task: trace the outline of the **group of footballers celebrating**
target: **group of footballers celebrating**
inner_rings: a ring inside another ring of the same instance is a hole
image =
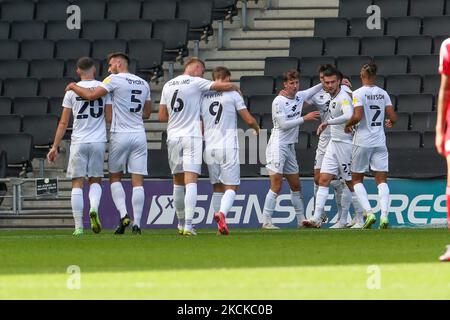
[[[362,87],[352,92],[351,83],[332,65],[324,65],[319,69],[320,83],[311,88],[300,91],[298,70],[287,70],[283,76],[283,88],[272,103],[273,127],[266,151],[267,169],[270,179],[270,188],[265,198],[262,229],[279,229],[272,222],[272,216],[284,177],[289,184],[292,204],[295,210],[299,227],[318,228],[328,219],[324,209],[331,184],[338,210],[338,221],[331,228],[370,228],[377,220],[363,184],[364,175],[370,170],[374,173],[381,207],[380,228],[388,228],[389,190],[387,183],[388,157],[384,127],[393,127],[397,118],[388,93],[376,85],[377,67],[372,61],[363,65],[360,72]],[[102,231],[98,212],[102,190],[100,183],[103,176],[103,167],[107,138],[107,123],[110,127],[108,166],[111,192],[114,203],[120,214],[120,222],[114,234],[123,234],[126,228],[132,224],[132,234],[141,234],[141,220],[145,197],[143,183],[147,170],[147,145],[144,120],[149,118],[152,110],[150,88],[146,80],[128,72],[130,58],[121,52],[108,55],[109,76],[101,82],[95,80],[95,65],[91,58],[85,57],[78,59],[77,72],[82,81],[67,86],[62,106],[63,110],[52,147],[47,157],[50,162],[55,162],[60,144],[64,136],[72,113],[73,125],[67,174],[72,180],[71,202],[75,224],[74,235],[83,235],[83,186],[86,176],[89,184],[90,220],[94,234]],[[212,73],[212,80],[204,79],[205,63],[197,58],[190,58],[185,64],[184,74],[168,81],[163,87],[158,115],[159,121],[167,123],[167,144],[169,164],[173,178],[173,197],[178,223],[178,231],[181,235],[192,236],[197,234],[192,224],[197,200],[197,183],[203,160],[207,164],[213,191],[212,203],[219,234],[229,235],[226,217],[233,204],[240,181],[240,171],[237,120],[238,114],[257,135],[261,128],[248,110],[237,86],[232,83],[230,71],[225,67],[216,67]],[[317,121],[317,133],[319,137],[314,166],[314,215],[306,220],[304,205],[294,144],[298,142],[298,135],[304,121]],[[121,181],[125,172],[131,173],[133,222],[127,210],[125,193]],[[349,209],[352,204],[355,212],[354,219],[349,218]],[[303,108],[316,109],[304,115]]]

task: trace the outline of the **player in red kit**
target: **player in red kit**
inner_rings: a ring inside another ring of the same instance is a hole
[[[438,105],[436,129],[436,147],[439,154],[446,157],[447,161],[447,186],[446,190],[447,208],[447,217],[449,229],[450,229],[450,149],[450,38],[447,38],[442,44],[440,52],[440,60],[439,71],[441,75],[441,82],[438,101]],[[450,261],[450,245],[448,245],[446,253],[440,257],[440,261]]]

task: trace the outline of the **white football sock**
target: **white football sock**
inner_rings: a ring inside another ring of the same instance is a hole
[[[222,198],[224,195],[224,193],[220,192],[213,192],[212,199],[212,201],[213,209],[215,213],[220,211]]]
[[[302,192],[298,191],[295,192],[291,190],[291,201],[295,211],[296,212],[297,222],[300,225],[305,218],[304,207],[304,202]]]
[[[173,188],[173,195],[174,205],[176,212],[176,213],[178,220],[178,225],[180,226],[184,226],[185,222],[185,207],[184,203],[185,199],[185,187],[182,185],[174,185]]]
[[[381,214],[381,218],[385,218],[388,216],[388,212],[390,199],[390,191],[388,186],[386,183],[382,183],[378,185],[378,192],[380,199]]]
[[[120,214],[120,217],[123,218],[127,215],[127,211],[125,199],[125,192],[121,183],[122,182],[115,182],[110,185],[112,197],[114,203],[116,207]]]
[[[363,209],[359,201],[355,192],[352,192],[352,202],[355,213],[355,217],[359,219],[360,218],[363,216]]]
[[[230,190],[226,190],[221,200],[221,202],[219,210],[221,212],[226,216],[233,205],[235,199],[236,193],[234,190],[228,189]]]
[[[272,222],[272,217],[276,204],[276,200],[278,196],[278,194],[277,194],[270,189],[269,190],[266,196],[264,206],[263,213],[264,223],[267,224],[271,224]]]
[[[97,213],[102,193],[102,189],[99,183],[94,183],[90,185],[89,193],[90,207],[90,208],[95,210]]]
[[[83,208],[84,210],[83,201],[83,192],[81,188],[73,188],[71,192],[71,201],[72,211],[74,219],[75,225],[75,229],[83,229]]]
[[[339,180],[332,180],[330,183],[330,185],[333,189],[333,191],[335,195],[335,201],[336,203],[338,220],[340,219],[343,209],[343,205],[342,201],[343,197],[343,190],[346,186]]]
[[[197,199],[197,184],[195,183],[191,183],[186,185],[185,204],[185,229],[187,230],[191,230],[192,228],[192,222],[196,205]]]
[[[313,219],[316,221],[321,221],[321,216],[324,210],[324,208],[328,195],[329,188],[325,187],[319,186],[317,193],[316,199],[316,203],[314,213]]]
[[[361,183],[359,183],[354,185],[355,195],[356,193],[359,202],[363,208],[366,213],[372,210],[372,209],[369,202],[367,193],[365,188],[363,184]]]
[[[139,186],[137,187],[133,187],[132,198],[132,202],[134,221],[134,225],[137,225],[140,229],[140,225],[142,214],[143,208],[145,200],[145,195],[143,186]]]
[[[344,225],[348,223],[347,222],[349,211],[352,201],[352,194],[350,190],[347,186],[345,186],[342,191],[342,210],[339,222]]]

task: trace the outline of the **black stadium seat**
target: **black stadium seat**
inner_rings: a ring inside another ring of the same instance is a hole
[[[39,96],[46,97],[60,97],[64,96],[65,92],[64,90],[69,83],[74,81],[74,79],[72,78],[45,78],[40,80],[40,85]]]
[[[359,75],[362,67],[364,64],[369,62],[373,59],[372,58],[368,56],[351,56],[347,57],[338,57],[336,60],[336,65],[339,70],[345,75],[350,76],[355,75]]]
[[[206,41],[209,36],[213,34],[212,23],[213,2],[209,0],[190,0],[189,2],[185,1],[179,2],[178,7],[178,12],[177,17],[180,19],[188,20],[190,28],[189,36],[189,40],[204,40]]]
[[[272,114],[272,103],[276,96],[277,95],[271,94],[267,95],[253,95],[249,97],[249,108],[252,114],[257,114],[261,115],[266,114]]]
[[[386,34],[392,36],[414,36],[420,34],[421,26],[421,19],[418,17],[392,17],[387,20],[387,29]]]
[[[19,133],[6,133],[4,134],[0,134],[0,150],[3,150],[7,152],[8,165],[13,165],[24,164],[32,160],[32,156],[33,136],[29,134]]]
[[[444,0],[410,0],[410,16],[417,16],[421,17],[432,16],[440,16],[444,14],[444,4],[445,4]]]
[[[22,131],[29,134],[33,136],[33,143],[34,147],[33,152],[33,156],[37,158],[46,158],[46,154],[48,151],[49,146],[53,143],[54,134],[58,125],[58,117],[53,115],[36,115],[32,116],[24,116],[22,122]],[[44,146],[47,148],[38,148]]]
[[[10,37],[14,40],[26,40],[43,39],[45,30],[45,23],[41,21],[15,21],[17,22],[12,22],[11,27],[11,33]]]
[[[339,17],[351,18],[354,17],[366,17],[367,15],[367,8],[372,5],[372,0],[340,0],[339,3]]]
[[[56,46],[56,58],[69,59],[77,59],[84,56],[90,56],[91,46],[90,41],[83,39],[77,40],[63,40],[57,41]]]
[[[232,22],[232,17],[237,15],[238,14],[238,10],[236,5],[238,1],[234,0],[214,0],[213,13],[213,20],[228,20]]]
[[[410,59],[410,72],[414,74],[426,75],[428,74],[433,75],[431,74],[436,74],[438,70],[439,60],[439,56],[437,55],[415,55],[417,56],[412,56]]]
[[[418,148],[420,147],[421,137],[419,132],[409,131],[401,131],[397,132],[386,132],[386,140],[388,149],[403,149]]]
[[[297,58],[293,57],[265,57],[265,62],[264,75],[276,77],[281,76],[287,71],[292,70],[298,70],[298,64],[299,62]]]
[[[51,22],[47,22],[46,27],[47,27],[46,34],[46,39],[53,40],[53,41],[62,40],[78,39],[80,35],[80,29],[68,29],[66,25],[66,21],[49,21]]]
[[[272,115],[271,113],[269,114],[265,114],[261,116],[261,128],[268,130],[268,132],[271,132],[272,127],[273,129],[273,124]]]
[[[93,40],[102,39],[114,39],[116,35],[116,22],[112,21],[104,20],[99,21],[87,21],[82,24],[81,37],[85,39]]]
[[[4,82],[4,96],[13,97],[32,97],[37,95],[38,87],[38,80],[33,78],[20,78],[16,79],[6,79]]]
[[[36,20],[47,21],[65,21],[67,18],[67,14],[66,12],[69,5],[67,2],[59,1],[41,1],[36,4]]]
[[[398,37],[397,44],[398,42],[397,54],[402,55],[420,55],[431,54],[433,41],[432,37],[426,36],[402,36]]]
[[[436,95],[438,94],[440,85],[441,78],[440,75],[436,74],[434,75],[425,75],[423,78],[423,91],[421,92]]]
[[[399,95],[398,97],[397,110],[400,112],[406,112],[410,113],[417,112],[428,112],[432,111],[433,105],[434,96],[430,94],[408,94],[406,95]]]
[[[0,115],[7,115],[11,114],[12,108],[12,101],[10,98],[6,97],[0,97]]]
[[[385,19],[382,18],[380,23],[382,28],[378,29],[369,29],[367,26],[367,18],[354,18],[350,20],[350,28],[349,26],[351,36],[367,37],[372,36],[382,36],[384,35],[385,27]]]
[[[175,19],[176,16],[177,4],[176,0],[153,0],[151,1],[146,1],[143,3],[142,14],[142,19],[154,20],[161,19]]]
[[[405,74],[407,73],[408,65],[408,56],[374,56],[374,61],[377,65],[378,69],[377,73],[381,75],[386,75]]]
[[[411,115],[411,130],[423,132],[428,131],[435,131],[437,113],[435,112],[416,112]]]
[[[47,98],[43,97],[20,97],[14,99],[13,114],[22,116],[33,115],[42,115],[47,114],[48,108],[48,102]]]
[[[298,142],[296,145],[296,149],[303,150],[304,150],[308,149],[309,145],[309,137],[310,135],[306,132],[299,132],[298,141]]]
[[[443,16],[439,17],[425,17],[423,20],[423,32],[421,32],[425,35],[436,36],[449,36],[449,34],[448,30],[450,30],[450,16]]]
[[[409,113],[405,113],[399,112],[397,114],[397,122],[394,124],[392,128],[385,128],[386,133],[387,132],[398,131],[405,131],[409,130],[410,126],[410,117]]]
[[[394,37],[384,36],[386,37],[365,37],[361,38],[361,55],[372,56],[391,55],[395,55],[396,43],[396,38]]]
[[[347,35],[348,23],[347,19],[343,18],[319,18],[315,20],[314,31],[314,37],[343,37]]]
[[[272,94],[274,91],[274,78],[270,76],[242,76],[240,79],[240,89],[243,95],[247,96],[267,94]]]
[[[324,55],[329,56],[336,56],[334,57],[343,56],[354,56],[359,54],[360,48],[360,41],[358,37],[336,37],[332,38],[327,38],[325,41],[325,48]]]
[[[404,17],[408,16],[408,10],[409,0],[374,0],[374,4],[379,6],[381,10],[381,15],[386,18],[393,17]]]
[[[58,77],[62,77],[64,73],[64,60],[58,59],[50,59],[46,60],[34,60],[30,61],[30,70],[29,72],[31,77],[36,78],[52,77],[56,78]]]
[[[433,39],[433,53],[439,55],[440,53],[441,46],[443,41],[447,39],[448,37],[448,35],[442,35],[440,36],[435,36]]]
[[[306,57],[310,57],[321,56],[323,53],[323,39],[319,37],[299,37],[290,39],[289,56],[299,58]]]
[[[112,39],[110,40],[94,40],[92,44],[92,58],[97,59],[106,59],[107,55],[113,52],[126,52],[127,46],[127,44],[126,40],[116,39]]]
[[[422,144],[423,148],[436,150],[434,149],[436,148],[435,141],[436,136],[435,138],[436,133],[434,131],[432,132],[423,132],[422,137]]]
[[[138,61],[138,69],[153,72],[155,77],[161,74],[161,70],[160,69],[163,61],[164,45],[163,41],[156,39],[149,40],[132,40],[128,42],[128,52],[130,56]]]
[[[407,94],[420,93],[421,85],[421,77],[417,75],[391,75],[386,77],[386,91],[390,94],[398,95],[399,94]]]
[[[49,40],[25,40],[21,42],[21,52],[20,56],[22,59],[26,59],[30,60],[35,59],[50,59],[54,57],[55,45],[53,41]]]
[[[447,0],[446,2],[446,6],[445,6],[446,8],[445,15],[450,15],[450,0]]]
[[[162,149],[149,150],[148,155],[147,167],[148,169],[148,178],[168,178],[172,176],[169,165],[167,148]]]
[[[5,2],[1,3],[1,21],[22,21],[26,20],[28,21],[33,20],[34,12],[34,8],[35,6],[33,2],[29,1],[13,1],[9,2]]]
[[[107,19],[112,20],[118,21],[123,20],[132,20],[130,19],[138,20],[140,17],[141,7],[141,3],[137,1],[109,1],[107,8]]]
[[[314,76],[318,75],[319,70],[320,66],[326,64],[330,64],[334,65],[336,60],[332,57],[305,57],[300,60],[300,67],[301,75],[308,76]]]
[[[10,40],[0,40],[0,59],[15,59],[18,57],[19,49],[19,42]]]
[[[122,21],[119,21],[117,27],[117,38],[126,40],[141,39],[150,39],[152,36],[152,21],[148,20],[126,20]]]
[[[157,20],[154,22],[153,33],[152,39],[159,39],[164,41],[164,61],[175,61],[179,60],[188,55],[188,51],[187,44],[188,46],[189,28],[189,23],[187,20],[177,19],[171,19],[167,20]]]
[[[105,18],[106,1],[102,0],[77,0],[73,2],[73,4],[79,6],[82,13],[81,17],[82,21],[83,24],[84,21],[93,20],[101,20]]]
[[[4,21],[0,21],[0,40],[7,40],[9,37],[10,29],[10,25],[9,23]]]
[[[21,125],[22,121],[20,116],[18,115],[4,115],[0,116],[0,134],[16,133],[20,133],[21,131]]]
[[[0,60],[0,79],[13,78],[26,78],[28,74],[28,61],[24,60]]]

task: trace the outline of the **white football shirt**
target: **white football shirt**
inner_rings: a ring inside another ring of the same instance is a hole
[[[281,129],[278,118],[282,117],[286,121],[299,119],[302,115],[303,103],[322,89],[322,85],[320,84],[309,89],[297,92],[293,100],[280,95],[275,98],[272,104],[272,115],[273,127],[270,139],[284,145],[296,143],[298,142],[299,125],[289,129]]]
[[[201,130],[200,121],[201,99],[204,92],[209,91],[213,82],[199,77],[194,77],[187,75],[181,75],[165,83],[163,87],[160,104],[165,106],[166,104],[169,116],[167,131],[168,139],[172,139],[182,137],[202,137]]]
[[[69,91],[65,93],[62,105],[66,108],[72,109],[73,117],[73,129],[71,139],[71,144],[106,142],[105,109],[105,105],[111,103],[110,96],[109,94],[94,101],[87,101],[80,97],[73,91]],[[85,88],[91,88],[93,89],[101,85],[101,82],[94,80],[85,80],[77,83],[78,86]]]
[[[237,130],[237,111],[247,108],[242,97],[236,92],[222,92],[210,91],[203,94],[202,99],[201,114],[204,125],[204,134],[206,146],[207,148],[218,149],[235,149],[239,148]]]
[[[341,88],[340,92],[335,97],[330,100],[329,111],[329,120],[334,119],[343,115],[344,114],[342,106],[352,106],[352,100],[350,96],[346,91]],[[345,127],[346,123],[341,123],[343,124],[330,125],[331,139],[333,141],[339,141],[348,143],[352,143],[353,135],[352,133],[345,133]]]
[[[364,115],[357,127],[354,138],[353,143],[358,146],[367,147],[377,147],[386,145],[386,140],[384,128],[385,110],[387,106],[391,106],[392,104],[390,97],[386,91],[376,86],[364,86],[353,92],[353,103],[354,107],[362,106],[364,111]]]
[[[120,73],[116,74],[112,74],[103,80],[101,86],[110,92],[113,108],[112,122],[110,132],[140,132],[145,129],[142,117],[143,108],[146,101],[151,101],[151,97],[150,88],[147,82],[141,78],[133,74],[127,73]]]

